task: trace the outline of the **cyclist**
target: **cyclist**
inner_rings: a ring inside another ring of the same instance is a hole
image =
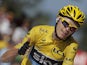
[[[76,32],[81,25],[83,24],[85,17],[84,13],[76,6],[72,5],[67,5],[60,9],[57,15],[56,20],[56,24],[55,26],[51,26],[45,25],[36,26],[30,30],[23,40],[19,45],[16,45],[14,49],[16,49],[13,56],[15,56],[18,54],[21,55],[25,55],[25,56],[21,64],[22,65],[31,65],[26,63],[29,61],[27,60],[29,60],[31,64],[32,65],[73,65],[74,59],[75,56],[78,48],[78,43],[73,39],[72,34]],[[6,57],[2,57],[2,58],[4,62],[7,58]],[[11,49],[10,52],[12,51]],[[9,53],[8,51],[7,53]],[[15,54],[16,51],[16,55]],[[5,56],[4,54],[3,56]]]

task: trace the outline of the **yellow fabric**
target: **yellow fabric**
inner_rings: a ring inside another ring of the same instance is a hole
[[[29,38],[30,40],[30,44],[28,45],[32,46],[34,43],[35,49],[39,50],[37,51],[48,57],[52,59],[60,61],[64,60],[63,65],[73,65],[73,60],[74,56],[75,56],[78,45],[74,40],[72,37],[71,37],[64,41],[62,40],[57,40],[53,39],[52,35],[54,31],[54,27],[52,26],[42,25],[44,26],[37,26],[35,27],[29,32],[28,33],[22,42],[22,43],[14,47],[19,48],[24,44],[24,42],[28,41]],[[67,59],[67,58],[72,60],[72,61],[68,60]],[[66,63],[67,62],[69,63]]]
[[[31,64],[27,57],[25,57],[22,62],[21,65],[31,65]]]
[[[6,47],[7,47],[8,43],[2,40],[0,40],[0,49],[2,49]]]

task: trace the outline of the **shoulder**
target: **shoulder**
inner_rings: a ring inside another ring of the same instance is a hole
[[[69,37],[67,40],[68,44],[69,43],[67,47],[70,48],[78,48],[79,44],[78,43],[73,37]]]
[[[44,28],[48,29],[46,28],[53,28],[55,26],[45,25],[37,25],[39,26],[35,26],[31,29],[37,29]]]
[[[46,25],[37,25],[39,26],[35,26],[30,30],[36,32],[43,31],[44,32],[49,30],[53,30],[54,28],[54,26]]]
[[[70,37],[65,41],[71,44],[72,43],[77,43],[78,45],[78,43],[72,36]]]
[[[70,39],[70,43],[69,48],[77,49],[78,47],[79,46],[77,41],[72,37]]]
[[[66,47],[64,51],[65,53],[70,52],[74,52],[72,51],[76,52],[78,48],[79,45],[78,44],[74,39],[72,36],[68,41],[69,43]]]

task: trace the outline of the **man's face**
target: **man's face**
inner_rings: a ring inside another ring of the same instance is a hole
[[[59,38],[64,40],[65,39],[74,33],[77,29],[77,27],[73,20],[72,20],[68,18],[64,17],[62,18],[63,17],[59,18],[56,28],[56,32]]]

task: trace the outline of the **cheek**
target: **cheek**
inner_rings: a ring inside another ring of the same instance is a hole
[[[63,28],[64,30],[64,27],[63,26],[59,21],[56,28],[57,32],[61,32]]]
[[[67,37],[73,34],[72,32],[69,32],[67,36]]]
[[[70,32],[70,35],[74,34],[74,32]]]
[[[59,25],[57,25],[56,29],[56,33],[59,35],[61,32],[61,26]]]

